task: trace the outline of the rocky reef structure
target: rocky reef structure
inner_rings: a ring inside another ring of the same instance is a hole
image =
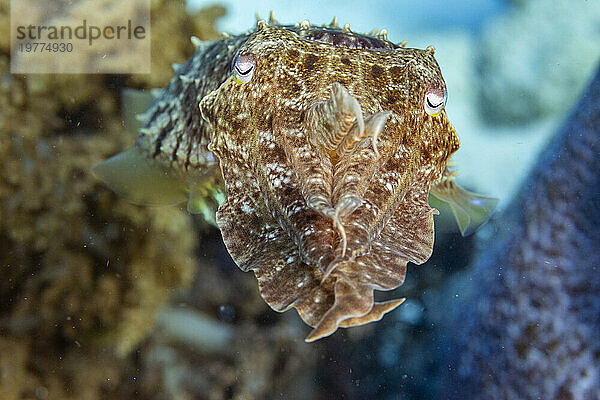
[[[487,399],[595,399],[600,397],[600,342],[597,336],[600,325],[600,256],[597,250],[600,242],[600,102],[600,70],[598,70],[584,97],[544,153],[520,194],[495,225],[494,244],[480,254],[473,273],[473,294],[459,311],[462,323],[457,325],[456,340],[459,346],[452,351],[454,358],[449,367],[447,397]]]
[[[90,174],[90,166],[130,145],[136,135],[126,132],[121,113],[123,88],[149,89],[164,86],[173,74],[170,64],[188,59],[195,49],[189,39],[193,35],[205,40],[217,37],[213,22],[226,11],[217,5],[189,15],[183,1],[152,1],[152,75],[12,75],[9,70],[9,0],[0,0],[0,47],[0,273],[0,399],[68,399],[173,398],[199,397],[215,399],[259,397],[272,390],[282,390],[292,376],[300,376],[301,359],[309,366],[312,355],[293,357],[299,353],[289,338],[292,327],[284,320],[261,321],[266,308],[254,288],[219,272],[227,268],[227,258],[222,255],[201,266],[202,272],[195,279],[200,240],[218,237],[218,232],[203,227],[179,207],[150,208],[132,205],[120,199]],[[230,327],[233,319],[246,328],[237,330]],[[251,344],[253,351],[240,356],[240,350]],[[177,350],[189,356],[172,361]],[[258,331],[248,343],[245,336],[252,331]],[[285,353],[290,361],[276,361]],[[191,285],[201,293],[186,291]],[[169,306],[176,296],[178,306]],[[185,327],[194,327],[191,337]],[[175,368],[186,364],[186,372]],[[272,383],[275,375],[281,384]]]

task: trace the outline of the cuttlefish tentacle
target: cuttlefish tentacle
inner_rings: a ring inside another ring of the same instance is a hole
[[[333,306],[326,312],[317,325],[305,340],[311,342],[320,338],[331,334],[337,329],[341,322],[349,318],[359,318],[367,315],[373,306],[373,289],[366,286],[357,287],[353,285],[346,279],[341,279],[337,278],[335,285],[335,300]]]
[[[364,134],[360,135],[354,127],[338,146],[337,153],[340,160],[334,175],[334,180],[336,183],[333,188],[333,200],[336,212],[342,219],[351,214],[363,203],[363,195],[360,189],[364,187],[364,182],[369,180],[366,175],[379,163],[380,155],[377,146],[377,141],[378,137],[389,117],[392,113],[388,111],[384,111],[369,116],[365,118],[365,127]],[[370,138],[374,147],[372,147],[375,158],[371,158],[369,162],[362,161],[361,165],[363,169],[356,169],[350,157],[354,157],[351,153],[359,141],[365,138]],[[373,164],[373,168],[369,168],[369,164]]]
[[[345,154],[352,150],[356,143],[365,138],[370,138],[372,143],[372,147],[376,157],[380,156],[377,144],[378,137],[391,113],[390,111],[384,111],[369,116],[365,118],[365,126],[362,132],[354,127],[350,131],[343,139],[337,149],[338,156],[342,157]]]
[[[309,134],[309,140],[314,144],[319,145],[330,151],[335,151],[345,137],[349,134],[354,125],[356,124],[359,134],[363,135],[365,126],[360,105],[357,99],[353,96],[340,84],[336,82],[332,85],[329,99],[315,103],[308,111],[306,120],[308,124]]]
[[[342,216],[337,208],[333,208],[329,200],[320,195],[311,195],[307,200],[307,205],[324,216],[332,220],[334,226],[338,232],[340,236],[340,242],[342,246],[342,254],[345,255],[347,246],[347,239],[345,229],[342,223]]]
[[[311,342],[330,335],[340,327],[345,327],[361,325],[374,321],[380,320],[386,313],[394,309],[406,300],[405,298],[397,299],[384,302],[374,302],[374,298],[373,287],[366,285],[355,285],[349,278],[340,275],[336,280],[334,287],[335,299],[333,304],[314,327],[314,328],[304,341]]]
[[[335,152],[338,158],[342,158],[350,152],[360,140],[370,137],[375,158],[379,157],[377,142],[378,137],[391,113],[387,111],[374,114],[364,118],[358,100],[348,92],[344,86],[336,82],[332,85],[329,99],[317,103],[308,110],[306,119],[308,126],[309,140],[313,145],[330,153]],[[332,192],[325,194],[322,190],[307,197],[307,204],[314,210],[331,219],[339,234],[342,248],[342,257],[346,255],[347,241],[346,233],[342,222],[343,218],[350,214],[362,204],[362,199],[355,192],[341,197],[334,206],[331,200]],[[322,184],[322,182],[315,180],[316,183]]]
[[[322,146],[328,151],[336,151],[340,157],[351,150],[356,142],[367,137],[371,138],[374,153],[378,158],[377,138],[391,112],[380,112],[364,118],[360,105],[357,99],[349,93],[345,87],[336,81],[331,88],[330,98],[315,104],[307,113],[307,120],[309,124],[310,138],[311,142]]]
[[[334,83],[331,88],[330,97],[326,100],[318,102],[308,110],[306,118],[309,142],[321,151],[332,152],[336,150],[348,135],[364,135],[365,126],[361,108],[356,98],[349,93],[340,83]],[[342,220],[349,210],[357,207],[356,201],[340,203],[336,208],[331,204],[332,190],[331,184],[325,194],[323,190],[313,191],[309,188],[305,191],[307,204],[311,208],[330,219],[340,235],[340,241],[342,248],[342,254],[345,255],[347,244],[347,240]],[[314,179],[312,186],[323,185],[320,180]],[[311,185],[310,178],[307,183]],[[352,133],[354,129],[358,133]]]

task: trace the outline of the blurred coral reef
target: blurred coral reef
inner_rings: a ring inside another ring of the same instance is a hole
[[[259,330],[262,314],[267,310],[254,287],[252,277],[238,272],[233,276],[219,276],[219,270],[227,255],[202,266],[195,280],[200,235],[219,237],[215,230],[202,228],[184,210],[174,207],[151,208],[132,205],[118,198],[91,175],[89,167],[129,146],[135,137],[124,129],[121,112],[121,90],[126,87],[145,89],[164,86],[172,76],[171,63],[184,61],[194,52],[189,37],[215,38],[214,22],[226,12],[219,5],[188,14],[183,1],[152,0],[152,74],[127,76],[83,75],[14,75],[9,73],[9,0],[0,0],[0,266],[3,278],[0,284],[0,396],[1,400],[26,399],[128,399],[136,396],[146,398],[257,398],[284,385],[273,384],[273,376],[296,377],[303,364],[309,364],[311,356],[287,357],[299,351],[289,338],[303,335],[289,332],[289,319],[273,319],[268,325],[282,320],[281,328]],[[228,322],[218,322],[222,303],[227,305],[224,319],[245,319],[247,327],[235,332]],[[174,297],[185,318],[172,321],[178,314],[171,311]],[[186,336],[185,325],[195,321],[197,330]],[[188,342],[196,343],[198,350],[190,351]],[[202,312],[185,304],[202,305]],[[236,281],[253,283],[238,288]],[[221,341],[221,346],[204,346]],[[171,356],[181,352],[182,359]]]

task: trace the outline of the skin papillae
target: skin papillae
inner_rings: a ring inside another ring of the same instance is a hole
[[[191,205],[223,180],[227,196],[215,216],[230,256],[243,271],[255,271],[262,297],[277,312],[295,308],[305,322],[315,328],[306,340],[312,341],[333,333],[337,328],[359,325],[378,320],[405,300],[374,302],[373,290],[392,290],[403,283],[408,261],[420,265],[431,256],[434,238],[433,216],[437,211],[427,204],[432,185],[445,182],[447,161],[460,144],[444,110],[433,116],[424,111],[425,96],[431,92],[445,95],[446,87],[432,49],[420,50],[393,44],[383,36],[360,35],[335,24],[319,28],[306,23],[287,27],[274,22],[259,21],[256,28],[245,35],[226,37],[212,43],[198,43],[197,55],[176,69],[177,75],[149,110],[135,148],[142,159],[158,162],[171,194],[189,195]],[[243,84],[232,76],[230,65],[237,59],[251,59],[255,70],[249,82]]]

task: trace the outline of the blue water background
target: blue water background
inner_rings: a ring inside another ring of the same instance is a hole
[[[255,23],[255,13],[264,18],[268,17],[269,11],[273,10],[277,19],[283,23],[293,23],[305,20],[318,24],[329,23],[335,15],[341,24],[350,23],[355,31],[369,32],[374,29],[387,29],[391,40],[402,41],[402,37],[405,33],[454,29],[459,29],[477,33],[489,18],[506,9],[507,5],[505,1],[497,0],[484,0],[474,1],[456,0],[388,1],[384,0],[368,1],[351,0],[342,2],[306,1],[295,1],[258,0],[250,2],[242,1],[230,1],[218,2],[227,6],[228,14],[218,24],[219,28],[225,31],[236,33],[244,32]],[[194,10],[215,2],[210,0],[189,0],[189,9]]]

